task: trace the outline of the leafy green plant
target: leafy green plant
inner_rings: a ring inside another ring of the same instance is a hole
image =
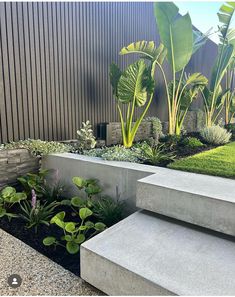
[[[109,197],[105,196],[105,197],[98,198],[100,199],[94,201],[92,206],[93,206],[92,210],[94,216],[107,226],[109,227],[120,221],[123,217],[123,213],[125,205],[124,201],[116,201]]]
[[[176,80],[175,89],[175,94],[173,94],[174,89],[174,85],[173,81],[170,82],[168,86],[169,92],[170,97],[177,101],[176,107],[176,111],[172,112],[173,117],[175,122],[175,133],[176,135],[180,135],[182,131],[183,125],[185,118],[190,106],[191,106],[192,102],[198,98],[199,91],[202,91],[205,86],[206,86],[208,82],[207,78],[199,73],[195,73],[191,75],[186,75],[188,74],[184,73],[184,77],[181,82],[178,80]]]
[[[24,188],[24,192],[29,196],[31,195],[33,189],[36,193],[37,197],[46,202],[60,201],[62,198],[62,196],[65,191],[67,187],[65,185],[59,178],[58,174],[58,170],[55,171],[55,179],[53,175],[54,174],[48,174],[52,172],[48,170],[44,170],[40,169],[38,174],[34,173],[29,173],[24,176],[18,178],[18,180]],[[48,183],[47,178],[49,178],[49,182]]]
[[[230,132],[232,133],[232,138],[235,139],[235,123],[231,124],[225,125],[225,129]]]
[[[171,151],[175,150],[180,143],[182,139],[182,136],[180,135],[173,135],[167,134],[169,135],[165,135],[162,139],[161,137],[161,142],[165,143],[166,147],[168,147],[170,151]]]
[[[30,201],[25,201],[20,204],[21,209],[22,213],[20,215],[21,218],[27,222],[26,227],[29,228],[33,228],[35,229],[35,233],[38,233],[37,232],[39,225],[43,224],[49,226],[49,222],[54,213],[55,209],[58,205],[59,204],[55,202],[48,204],[46,203],[42,204],[41,201],[37,200],[34,190],[32,190],[32,200]]]
[[[123,146],[117,145],[112,147],[110,147],[103,155],[102,153],[102,157],[104,160],[115,161],[134,162],[138,162],[138,157],[136,154],[135,149],[131,148],[126,148]]]
[[[87,195],[87,198],[90,199],[95,195],[99,194],[102,190],[97,179],[85,179],[81,177],[73,177],[72,182],[73,180],[74,185],[80,190],[84,190]]]
[[[176,156],[171,152],[166,152],[165,150],[165,146],[164,144],[156,145],[151,146],[146,143],[144,143],[141,148],[141,152],[139,157],[142,162],[153,165],[165,165],[174,160]]]
[[[49,171],[40,169],[38,174],[34,173],[29,173],[17,179],[21,184],[22,185],[27,196],[31,195],[32,190],[36,190],[35,191],[38,197],[42,197],[44,193],[45,179],[48,174]]]
[[[235,2],[226,2],[226,4],[223,4],[220,9],[218,15],[221,25],[219,28],[219,35],[220,41],[218,53],[217,58],[213,67],[211,77],[210,84],[210,88],[204,88],[202,94],[204,102],[204,106],[206,115],[206,123],[207,127],[213,126],[216,122],[223,108],[226,97],[229,96],[228,91],[230,90],[223,90],[221,86],[222,79],[223,79],[227,71],[229,66],[233,61],[234,49],[234,45],[233,45],[235,41],[234,36],[234,30],[229,29],[231,23],[235,8]]]
[[[166,51],[162,45],[156,48],[154,42],[141,41],[139,42],[133,43],[121,50],[120,54],[126,54],[132,52],[145,53],[151,59],[151,63],[150,67],[141,59],[130,65],[122,72],[115,63],[110,66],[110,79],[113,90],[113,94],[116,99],[118,111],[120,116],[122,130],[123,146],[129,149],[132,145],[139,127],[149,108],[153,99],[154,91],[154,77],[156,64],[162,64],[166,55]],[[144,106],[144,108],[140,116],[136,120],[134,125],[133,120],[136,108],[139,108]],[[125,115],[119,104],[127,105],[127,110]]]
[[[156,2],[154,8],[155,14],[161,40],[161,43],[158,49],[161,49],[161,55],[156,59],[155,51],[157,50],[153,42],[140,41],[123,48],[120,53],[122,55],[134,53],[134,54],[139,53],[143,59],[144,58],[151,62],[151,76],[154,80],[154,74],[156,69],[159,69],[163,77],[168,105],[169,125],[169,133],[173,134],[177,133],[182,125],[177,125],[177,120],[183,122],[184,117],[180,116],[179,114],[183,107],[180,103],[183,97],[180,91],[184,74],[185,76],[185,67],[188,63],[193,53],[194,53],[205,43],[207,36],[199,33],[198,31],[193,31],[190,17],[187,13],[185,16],[178,16],[178,7],[173,3],[168,3]],[[171,67],[173,79],[173,86],[172,95],[171,97],[168,88],[168,82],[162,64],[165,57],[166,57]],[[197,73],[191,75],[185,82],[183,88],[185,89],[191,85],[205,85],[206,78]],[[176,74],[180,72],[180,77],[177,83]],[[187,113],[188,107],[183,110]],[[191,96],[191,99],[196,97]],[[180,104],[182,107],[180,110]]]
[[[216,125],[209,127],[205,127],[200,133],[202,138],[208,143],[217,145],[224,144],[228,143],[232,135],[232,134],[225,129],[217,125]]]
[[[182,145],[189,148],[194,149],[200,147],[204,146],[203,145],[203,143],[198,139],[194,137],[188,137],[184,138],[181,142]]]
[[[158,29],[161,41],[167,50],[167,60],[171,68],[173,79],[171,83],[171,92],[169,92],[167,80],[163,68],[159,66],[163,76],[165,85],[168,105],[169,130],[169,134],[175,134],[179,135],[182,127],[185,116],[192,101],[196,98],[197,90],[199,88],[203,88],[207,83],[207,79],[199,73],[195,73],[189,76],[185,76],[185,68],[191,57],[206,41],[206,36],[200,35],[197,31],[193,31],[191,20],[189,14],[182,16],[178,15],[179,10],[177,6],[173,3],[156,2],[154,5],[154,10]],[[189,96],[185,96],[184,92],[188,89]],[[190,94],[189,91],[191,88],[195,89]],[[175,76],[179,73],[179,79]]]
[[[92,126],[90,123],[90,121],[85,121],[87,122],[82,122],[82,128],[81,126],[80,130],[77,130],[77,134],[78,144],[76,147],[76,148],[79,152],[83,152],[83,150],[88,150],[94,148],[96,144],[96,141],[93,133]]]
[[[75,254],[79,252],[80,246],[85,240],[93,236],[97,233],[101,232],[107,227],[101,222],[94,223],[90,221],[85,220],[94,213],[88,208],[81,208],[79,211],[79,215],[81,222],[77,223],[77,222],[64,222],[65,216],[65,212],[61,212],[57,214],[51,219],[50,223],[56,225],[63,230],[63,234],[58,240],[56,237],[52,236],[47,237],[43,239],[43,244],[47,246],[57,246],[59,245],[65,247],[68,253]]]
[[[234,82],[235,66],[235,56],[234,54],[232,60],[227,69],[225,76],[225,86],[226,90],[228,90],[225,95],[225,124],[227,125],[231,123],[233,118],[235,115],[235,91],[233,86]]]
[[[12,187],[5,187],[0,193],[0,218],[4,216],[8,216],[8,218],[15,217],[16,217],[19,215],[9,212],[10,209],[14,204],[19,203],[23,200],[27,199],[27,197],[25,193],[20,192],[16,192],[16,189]]]
[[[31,139],[27,139],[29,140],[22,140],[15,142],[11,142],[7,144],[3,145],[5,149],[11,149],[24,148],[29,150],[33,156],[40,156],[47,155],[53,153],[62,153],[71,151],[72,147],[68,145],[53,141],[47,142],[49,141],[43,141],[39,139],[37,140]]]

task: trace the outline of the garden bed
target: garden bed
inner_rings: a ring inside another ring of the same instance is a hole
[[[12,219],[10,222],[6,217],[0,219],[0,228],[22,241],[39,252],[65,268],[73,273],[78,276],[80,276],[80,253],[73,255],[68,254],[64,248],[59,246],[56,249],[48,247],[43,244],[43,239],[47,236],[52,235],[50,234],[56,235],[60,235],[60,232],[58,232],[57,228],[49,227],[43,225],[39,228],[37,233],[35,233],[34,229],[26,229],[24,220],[18,219]]]
[[[58,170],[54,171],[41,170],[36,174],[29,173],[18,179],[19,184],[14,188],[9,186],[0,191],[0,228],[17,238],[21,240],[36,250],[72,272],[79,277],[80,273],[80,245],[85,241],[119,221],[123,218],[124,204],[102,195],[102,188],[97,179],[86,179],[76,176],[72,178],[72,183],[77,190],[73,196],[66,196],[67,185],[63,183],[59,177]]]

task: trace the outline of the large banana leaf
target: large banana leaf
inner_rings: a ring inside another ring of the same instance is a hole
[[[179,9],[174,3],[168,2],[155,2],[154,5],[154,9],[156,21],[162,43],[166,47],[167,51],[167,59],[171,66],[173,71],[177,72],[183,69],[188,63],[192,55],[193,51],[193,38],[192,25],[191,20],[189,14],[182,16],[178,14]]]
[[[221,82],[228,67],[232,60],[233,54],[234,49],[232,44],[228,44],[223,47],[223,50],[220,50],[220,52],[213,67],[212,71],[212,75],[211,79],[210,88],[211,90],[215,90]]]
[[[235,2],[227,2],[221,6],[218,14],[219,20],[221,24],[220,29],[221,36],[220,37],[222,41],[222,42],[228,37],[229,33],[229,27],[234,13],[235,7]],[[231,40],[231,35],[230,38]],[[231,34],[231,31],[230,32]]]
[[[110,80],[113,90],[113,94],[117,99],[118,94],[117,93],[117,88],[119,80],[122,74],[122,72],[118,66],[114,63],[113,62],[110,66],[109,74]]]
[[[183,83],[189,85],[194,86],[203,86],[207,85],[208,81],[208,80],[205,76],[200,73],[194,73],[190,75],[185,75],[185,83]]]
[[[135,53],[140,54],[152,60],[156,60],[160,63],[158,64],[162,64],[166,56],[166,50],[163,45],[164,44],[160,44],[159,47],[156,47],[154,41],[139,41],[130,44],[127,46],[122,48],[120,52],[120,55],[123,55]]]
[[[135,101],[135,105],[140,107],[144,105],[146,102],[148,93],[147,90],[148,85],[151,80],[151,78],[146,77],[147,66],[146,65],[143,59],[140,59],[140,60],[128,66],[121,76],[118,83],[117,90],[118,96],[118,100],[123,103],[129,103]]]

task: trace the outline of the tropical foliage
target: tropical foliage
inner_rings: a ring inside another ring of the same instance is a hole
[[[235,93],[234,84],[235,64],[235,57],[234,55],[232,61],[230,64],[226,72],[225,79],[226,86],[226,90],[228,90],[225,95],[225,124],[228,125],[231,123],[235,114]]]
[[[230,72],[228,69],[233,61],[234,53],[235,31],[229,28],[231,23],[235,8],[235,2],[228,2],[222,5],[218,14],[219,21],[221,24],[219,27],[219,35],[220,41],[218,53],[217,58],[212,69],[210,84],[209,88],[204,88],[202,94],[203,98],[206,117],[206,123],[207,127],[213,126],[216,122],[223,109],[226,98],[226,104],[227,122],[230,111],[230,106],[233,107],[233,92],[228,89],[223,90],[221,84],[225,74]],[[229,78],[226,83],[228,88],[231,83]]]
[[[133,43],[121,50],[120,54],[138,53],[147,57],[150,62],[146,63],[142,58],[129,66],[122,72],[115,63],[110,66],[110,79],[113,89],[113,94],[116,98],[117,106],[120,117],[122,128],[123,147],[130,148],[132,145],[137,131],[149,108],[154,96],[154,77],[156,65],[161,65],[163,62],[166,55],[166,52],[162,44],[156,49],[154,42],[141,41],[139,42]],[[144,108],[140,116],[136,120],[134,124],[133,122],[136,108],[140,108],[140,106]],[[121,104],[127,106],[126,110],[121,109]]]
[[[207,80],[201,73],[195,73],[191,75],[186,74],[185,69],[191,57],[206,41],[206,37],[193,30],[190,16],[187,14],[183,16],[178,16],[179,8],[173,3],[168,3],[158,2],[154,4],[154,9],[157,25],[161,40],[167,51],[167,60],[171,68],[173,80],[169,83],[167,81],[166,76],[162,67],[160,67],[164,79],[168,106],[169,130],[169,134],[180,134],[186,114],[193,100],[197,98],[199,90],[204,88],[207,84]]]

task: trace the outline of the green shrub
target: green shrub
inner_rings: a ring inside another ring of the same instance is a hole
[[[94,223],[86,219],[92,216],[93,212],[88,208],[84,207],[85,208],[80,208],[79,212],[79,216],[80,222],[76,222],[70,221],[67,222],[64,220],[66,215],[64,211],[58,213],[51,219],[50,223],[55,225],[63,230],[63,235],[59,238],[51,236],[44,238],[43,243],[46,246],[55,246],[59,245],[65,247],[68,253],[75,254],[79,252],[80,246],[83,242],[96,234],[103,231],[107,227],[103,223],[99,222]]]
[[[148,121],[152,123],[152,130],[154,139],[157,140],[158,140],[160,136],[161,137],[163,133],[162,132],[162,124],[160,119],[156,117],[147,117],[143,120]]]
[[[216,125],[209,127],[205,127],[205,128],[201,130],[200,134],[204,141],[210,144],[219,145],[228,143],[232,135],[232,134],[225,129],[217,125]]]
[[[49,170],[44,170],[40,169],[38,173],[29,173],[24,176],[22,176],[17,179],[20,183],[28,197],[31,196],[32,190],[34,190],[37,196],[37,197],[46,202],[60,201],[62,199],[62,195],[65,191],[66,190],[66,186],[61,182],[58,176],[58,170],[55,171],[55,178],[53,175],[49,175]],[[49,184],[46,179],[46,178],[50,179]]]
[[[20,216],[23,220],[27,222],[26,225],[27,228],[34,228],[36,234],[38,229],[39,225],[43,224],[49,226],[49,224],[50,220],[54,213],[55,209],[59,204],[55,202],[53,202],[49,204],[45,203],[43,204],[39,201],[41,200],[36,200],[36,194],[34,197],[32,194],[32,201],[25,201],[20,205],[22,213],[21,212]],[[35,200],[33,202],[33,200],[35,196]]]
[[[180,143],[182,139],[182,136],[180,135],[168,135],[170,134],[166,135],[162,138],[161,137],[161,142],[165,143],[166,147],[167,147],[171,150],[175,150],[176,148]]]
[[[23,192],[17,192],[15,188],[11,187],[5,187],[0,193],[0,218],[4,216],[7,216],[9,219],[13,217],[18,217],[18,215],[10,212],[9,213],[10,209],[14,204],[19,203],[23,200],[27,199],[27,195]]]
[[[232,133],[232,138],[235,139],[235,124],[227,124],[226,126],[225,124],[225,129],[230,132]]]
[[[62,153],[71,151],[72,147],[68,145],[53,141],[43,141],[39,139],[37,140],[31,139],[27,139],[29,140],[22,140],[15,142],[11,142],[7,144],[3,145],[5,149],[12,149],[23,148],[28,149],[31,153],[32,155],[36,156],[40,156],[47,155],[53,153]]]
[[[102,158],[105,160],[114,161],[121,161],[134,162],[138,162],[138,156],[133,148],[126,148],[123,146],[118,145],[109,148],[102,154]]]
[[[166,152],[165,149],[165,144],[158,145],[154,145],[152,146],[146,143],[143,143],[142,146],[139,147],[139,158],[142,163],[145,163],[153,165],[165,165],[174,160],[175,159],[175,155],[171,152]]]
[[[199,147],[203,146],[203,143],[198,139],[194,137],[187,137],[183,139],[181,143],[184,146],[188,148],[194,149]]]
[[[109,197],[104,196],[93,202],[93,213],[95,217],[96,217],[107,226],[109,227],[120,221],[123,217],[123,213],[125,204],[124,201],[116,201]]]
[[[85,121],[87,122],[82,122],[82,126],[80,130],[77,130],[77,134],[78,144],[75,148],[79,151],[77,152],[82,152],[83,150],[87,150],[92,149],[95,147],[96,143],[96,141],[93,133],[92,126],[89,121]]]
[[[93,157],[98,157],[102,158],[103,154],[107,152],[110,148],[104,147],[102,148],[97,148],[88,150],[84,150],[83,153],[85,155]]]

